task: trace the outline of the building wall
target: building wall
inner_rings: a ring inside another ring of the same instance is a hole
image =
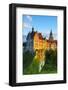
[[[32,52],[38,50],[42,49],[40,50],[46,50],[50,49],[50,48],[54,50],[55,49],[57,48],[56,42],[53,42],[45,40],[41,38],[40,40],[39,35],[38,33],[35,33],[34,37],[33,38],[33,39],[31,38],[30,37],[27,41],[27,50],[31,51]]]
[[[43,49],[43,40],[41,39],[39,39],[39,37],[37,33],[34,35],[34,50]]]
[[[55,49],[57,48],[56,42],[52,42],[51,44],[51,42],[47,42],[47,40],[45,40],[43,41],[44,45],[43,43],[43,48],[46,50],[50,49],[50,48],[54,50]]]
[[[33,40],[32,39],[28,39],[27,42],[26,50],[29,51],[33,52]]]

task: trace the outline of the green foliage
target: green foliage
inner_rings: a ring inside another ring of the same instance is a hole
[[[52,73],[57,73],[57,50],[50,50],[52,49],[48,50],[45,52],[45,64],[42,69],[40,73],[39,70],[39,59],[38,61],[35,57],[35,54],[31,54],[30,52],[27,52],[22,55],[24,55],[23,58],[23,74],[27,74],[25,75],[32,74],[39,74]]]
[[[57,71],[57,50],[55,50],[49,49],[51,50],[47,50],[45,53],[45,57],[46,55],[45,60],[46,61],[44,66],[42,70],[43,73],[46,69],[46,72],[51,73],[56,73]]]
[[[54,66],[57,66],[57,50],[55,50],[49,49],[51,50],[47,50],[45,53],[46,59],[45,57],[46,61],[46,64],[50,64]]]
[[[26,74],[37,74],[38,73],[39,63],[38,61],[40,61],[35,59],[35,57],[34,59],[35,53],[33,54],[28,51],[24,53],[23,56],[23,73]]]
[[[28,51],[24,53],[23,56],[23,68],[25,68],[29,66],[32,62],[34,57],[35,56]]]
[[[25,68],[24,69],[24,74],[37,74],[38,72],[39,67],[39,63],[38,60],[37,60],[34,58],[31,64]]]

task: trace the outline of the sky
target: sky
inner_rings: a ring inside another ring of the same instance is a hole
[[[32,27],[34,27],[34,30],[40,33],[42,33],[42,35],[48,37],[48,34],[49,36],[51,29],[54,35],[54,38],[58,37],[57,36],[57,16],[47,16],[33,15],[23,15],[22,21],[23,23],[23,34],[27,36],[28,33],[32,31]]]

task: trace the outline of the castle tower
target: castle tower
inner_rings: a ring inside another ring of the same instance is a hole
[[[34,27],[32,27],[32,32],[34,32]]]
[[[53,36],[52,29],[49,36],[49,40],[53,40]]]

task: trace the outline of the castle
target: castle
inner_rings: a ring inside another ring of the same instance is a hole
[[[32,28],[32,32],[29,32],[26,39],[27,39],[26,44],[25,51],[30,51],[32,53],[36,52],[35,58],[38,60],[39,60],[39,72],[40,72],[45,63],[45,51],[50,49],[55,50],[57,47],[57,40],[54,40],[53,36],[52,31],[50,32],[49,39],[43,38],[42,34],[36,31],[34,31],[34,28]]]
[[[32,28],[32,32],[29,32],[27,36],[26,49],[31,52],[33,52],[37,50],[46,50],[51,49],[55,50],[57,47],[57,40],[54,40],[53,36],[52,31],[50,32],[49,39],[43,38],[42,34],[37,32],[38,31],[34,31],[34,28]]]

